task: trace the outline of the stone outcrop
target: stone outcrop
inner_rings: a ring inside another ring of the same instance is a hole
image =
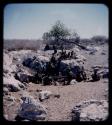
[[[22,103],[19,110],[18,111],[17,117],[19,117],[19,119],[23,120],[38,121],[45,120],[47,114],[46,110],[43,105],[36,101],[33,97],[28,95],[27,97],[26,95],[22,97],[23,102]]]
[[[78,104],[72,109],[72,121],[103,121],[107,119],[108,117],[108,102],[105,100],[100,100],[102,101],[96,100],[87,100],[89,101],[85,101]]]
[[[11,77],[7,77],[9,78],[5,77],[3,79],[3,86],[9,90],[9,91],[14,92],[20,91],[22,87],[24,90],[25,87],[22,83],[17,80],[12,76]]]

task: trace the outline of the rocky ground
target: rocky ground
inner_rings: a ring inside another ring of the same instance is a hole
[[[19,81],[18,80],[14,81],[14,74],[18,71],[19,67],[23,67],[20,69],[22,70],[27,74],[32,75],[33,71],[21,65],[23,60],[27,57],[27,52],[30,58],[31,55],[45,56],[44,61],[48,60],[48,57],[50,57],[49,51],[44,53],[43,51],[39,51],[35,52],[29,50],[13,51],[7,52],[5,49],[4,54],[4,89],[3,103],[4,115],[5,119],[12,121],[13,121],[17,120],[15,118],[18,114],[23,116],[24,114],[21,110],[20,108],[23,102],[22,103],[22,98],[25,97],[25,101],[26,101],[26,97],[24,93],[27,92],[27,96],[30,100],[33,96],[33,100],[35,100],[41,104],[31,103],[33,108],[34,104],[35,106],[42,104],[45,109],[45,112],[43,108],[41,109],[41,114],[45,116],[43,116],[38,117],[44,118],[40,120],[49,121],[69,121],[73,120],[73,116],[78,112],[80,115],[80,120],[78,121],[99,121],[104,120],[108,117],[108,82],[108,78],[103,78],[100,80],[95,82],[89,81],[75,82],[74,84],[70,85],[50,85],[44,86],[41,84],[35,84],[31,82],[26,84]],[[92,67],[97,65],[103,67],[101,70],[106,67],[107,70],[108,66],[108,46],[109,45],[106,44],[98,46],[95,52],[89,48],[88,51],[78,49],[81,56],[82,54],[86,59],[83,64],[89,76],[91,76],[92,71]],[[77,108],[80,103],[81,112],[80,110],[79,112],[79,108],[77,112],[73,113],[73,110],[76,105]],[[83,104],[85,101],[89,101],[88,105],[84,107]],[[47,95],[42,95],[41,91],[47,93]],[[24,116],[25,120],[33,120],[31,119],[27,119],[27,116]],[[15,85],[16,86],[12,87],[11,83],[14,83]],[[98,105],[94,105],[97,104],[95,100],[99,101]],[[86,107],[91,104],[95,104],[89,107]],[[103,103],[102,102],[103,99],[107,104]],[[30,109],[26,106],[26,110],[28,109],[29,110]],[[13,93],[12,90],[17,90]],[[103,111],[99,114],[97,113],[101,111]],[[103,116],[99,115],[101,114],[105,114]],[[35,110],[31,108],[30,110]],[[44,57],[40,57],[38,58],[42,58]],[[93,102],[90,100],[94,100]],[[35,108],[36,110],[39,108]],[[23,111],[26,113],[27,111]],[[8,80],[11,79],[12,77],[12,80]],[[37,115],[36,118],[34,119],[37,119]],[[28,104],[30,104],[29,101]],[[20,66],[17,65],[19,64]]]

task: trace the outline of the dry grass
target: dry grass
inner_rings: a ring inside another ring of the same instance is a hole
[[[4,49],[11,50],[24,50],[22,49],[27,50],[35,50],[39,49],[43,41],[41,40],[4,40]]]

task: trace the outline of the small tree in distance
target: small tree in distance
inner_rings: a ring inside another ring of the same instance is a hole
[[[57,20],[55,24],[54,24],[49,32],[45,32],[43,35],[43,37],[42,37],[44,41],[55,40],[57,43],[59,40],[60,39],[66,39],[69,35],[70,37],[70,32],[69,31],[62,22],[58,20],[58,22]]]
[[[47,32],[45,32],[42,37],[42,39],[46,42],[50,41],[51,39],[51,34]]]
[[[71,32],[71,30],[66,27],[62,22],[58,20],[59,21],[55,21],[57,22],[52,26],[50,31],[49,32],[45,32],[43,35],[43,37],[42,37],[46,44],[52,44],[50,45],[54,44],[59,45],[57,46],[62,45],[64,44],[65,46],[68,42],[69,45],[70,42],[74,43],[72,42],[78,43],[80,39],[80,38],[76,31],[75,30]]]
[[[65,25],[58,20],[55,24],[56,25],[52,26],[52,28],[50,32],[50,33],[54,40],[58,42],[59,39],[66,39],[66,37],[70,35],[70,34],[69,30],[65,27]]]

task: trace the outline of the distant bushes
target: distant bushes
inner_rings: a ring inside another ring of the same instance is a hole
[[[3,44],[4,49],[6,49],[10,51],[11,50],[24,50],[22,49],[27,50],[36,50],[40,48],[42,43],[42,40],[4,40],[4,46]]]
[[[80,42],[79,43],[83,45],[101,45],[107,43],[108,43],[108,38],[107,38],[104,36],[93,36],[92,38],[88,39],[80,39]]]

